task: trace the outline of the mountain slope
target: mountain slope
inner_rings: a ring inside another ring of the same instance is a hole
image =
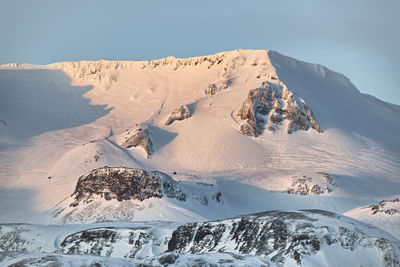
[[[216,192],[221,192],[221,202],[213,208],[176,200],[151,198],[135,203],[146,210],[152,205],[158,207],[139,218],[146,220],[202,221],[219,219],[268,210],[319,209],[342,213],[361,207],[375,204],[384,199],[394,199],[400,191],[399,173],[400,169],[400,107],[360,93],[347,78],[322,66],[301,62],[272,51],[258,50],[237,50],[208,56],[184,59],[168,58],[151,61],[89,61],[56,63],[44,66],[14,64],[0,65],[0,222],[27,222],[46,223],[53,220],[54,210],[59,203],[67,203],[81,176],[104,166],[133,168],[164,173],[184,185],[184,193],[203,192],[197,182],[212,184]],[[253,137],[242,133],[245,122],[258,132]],[[145,129],[146,135],[133,140],[138,129]],[[121,220],[129,217],[111,217],[106,219]],[[107,201],[99,200],[100,205],[109,206]],[[161,209],[171,211],[160,214]],[[102,220],[98,217],[88,221]]]

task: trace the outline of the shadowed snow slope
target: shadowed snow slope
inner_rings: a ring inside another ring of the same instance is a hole
[[[0,65],[0,190],[0,222],[46,222],[52,218],[54,207],[73,193],[79,177],[93,170],[104,166],[133,168],[163,172],[177,181],[186,181],[184,189],[193,192],[197,190],[196,182],[209,182],[217,192],[221,192],[221,202],[212,206],[197,206],[198,202],[181,202],[165,198],[153,198],[142,200],[128,200],[136,207],[134,219],[157,219],[189,221],[219,219],[246,213],[275,209],[316,208],[342,213],[363,206],[373,205],[384,199],[391,199],[400,192],[400,107],[360,93],[347,78],[320,65],[305,63],[267,50],[237,50],[209,56],[181,59],[171,57],[152,61],[89,61],[56,63],[44,66],[21,64]],[[290,97],[278,96],[262,98],[263,106],[252,103],[257,119],[258,127],[274,126],[275,131],[260,129],[258,137],[246,136],[240,131],[243,120],[238,113],[251,92],[266,85],[290,93]],[[152,151],[147,156],[143,145],[121,145],[137,127],[144,127],[152,145]],[[178,107],[188,107],[191,116],[175,112]],[[96,200],[100,207],[116,208],[104,200]],[[293,120],[298,120],[300,130],[293,131]],[[122,215],[102,219],[133,219]],[[280,113],[291,115],[284,120],[279,118]],[[165,125],[173,115],[173,123]],[[174,212],[156,213],[164,209]],[[143,212],[149,207],[153,212]],[[103,220],[96,217],[89,221]],[[330,177],[329,183],[324,175]]]

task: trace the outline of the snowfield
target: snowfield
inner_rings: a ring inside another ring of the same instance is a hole
[[[85,266],[100,261],[103,265],[127,264],[168,264],[183,265],[207,263],[282,266],[303,266],[337,265],[335,260],[342,257],[355,265],[372,266],[398,266],[399,259],[400,219],[399,195],[400,189],[400,107],[361,93],[346,77],[323,66],[299,61],[273,51],[259,50],[236,50],[208,56],[180,59],[172,57],[151,61],[113,61],[105,60],[56,63],[42,66],[19,63],[0,65],[0,211],[1,235],[8,231],[21,233],[8,240],[9,247],[1,247],[0,263],[6,265],[19,262],[27,265],[68,264],[76,260]],[[362,234],[353,228],[357,245],[350,249],[330,243],[314,228],[321,249],[301,254],[301,262],[297,261],[300,250],[283,253],[282,261],[267,253],[256,253],[229,247],[228,239],[216,246],[227,248],[226,252],[210,249],[199,255],[190,253],[192,246],[185,243],[178,249],[168,252],[165,243],[170,242],[177,227],[189,222],[215,225],[215,221],[243,215],[276,210],[280,212],[316,209],[352,217],[315,215],[331,228],[339,222],[357,226]],[[132,244],[111,245],[113,252],[106,258],[90,253],[71,255],[58,247],[47,248],[48,242],[60,245],[62,236],[97,227],[100,222],[107,227],[124,227],[118,234],[124,240],[129,240],[128,228],[137,223],[150,228],[155,224],[163,239],[158,250],[143,255],[137,262],[126,259]],[[373,225],[388,232],[371,235],[368,229]],[[21,238],[33,246],[23,250],[18,242]],[[94,175],[93,170],[119,170]],[[390,253],[392,261],[385,261],[382,253]],[[185,198],[170,193],[170,187]],[[172,186],[163,186],[164,177]],[[19,226],[14,223],[27,223],[35,225]],[[141,190],[126,192],[125,187]],[[152,179],[148,173],[158,173]]]

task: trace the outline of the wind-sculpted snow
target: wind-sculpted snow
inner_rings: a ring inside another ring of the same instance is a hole
[[[0,225],[0,240],[8,246],[0,246],[0,264],[7,266],[17,262],[36,265],[38,261],[38,255],[42,256],[42,263],[61,262],[74,259],[77,263],[82,260],[86,263],[90,260],[94,262],[99,261],[115,261],[120,260],[120,264],[129,266],[127,262],[135,266],[164,266],[170,264],[177,266],[229,266],[233,265],[256,266],[321,266],[321,261],[328,266],[398,266],[400,258],[400,242],[381,230],[352,219],[322,210],[307,210],[303,211],[270,211],[217,221],[185,224],[155,222],[151,223],[103,223],[99,225],[78,225],[52,226],[22,225]],[[102,259],[97,256],[108,257]]]
[[[88,61],[63,62],[52,64],[55,68],[63,71],[76,78],[83,78],[93,80],[101,81],[106,78],[108,82],[115,82],[117,78],[110,79],[110,77],[100,75],[102,72],[107,71],[151,69],[163,67],[168,69],[174,71],[180,68],[200,66],[204,65],[209,69],[216,65],[220,65],[223,61],[225,57],[225,53],[221,53],[213,55],[183,59],[171,57],[150,61],[114,61],[110,60]]]
[[[141,126],[131,130],[128,130],[122,143],[121,142],[121,146],[126,148],[135,147],[142,147],[145,151],[148,159],[153,152],[154,152],[153,147],[153,140],[152,142],[150,131],[145,127],[141,127]]]
[[[266,82],[261,87],[250,90],[248,97],[244,102],[237,115],[245,122],[240,125],[240,131],[244,134],[257,137],[262,134],[265,128],[273,131],[277,130],[282,123],[286,120],[288,120],[287,133],[291,134],[299,130],[308,130],[310,127],[314,129],[318,132],[323,132],[322,130],[315,121],[311,111],[305,101],[295,95],[282,84],[277,84]]]

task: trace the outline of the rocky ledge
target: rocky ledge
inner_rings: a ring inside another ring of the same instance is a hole
[[[288,122],[287,129],[287,133],[291,134],[299,130],[307,130],[311,128],[320,133],[323,131],[316,122],[311,111],[305,101],[295,95],[282,84],[277,84],[268,82],[264,82],[261,87],[250,90],[247,98],[242,105],[237,115],[238,115],[243,122],[240,127],[240,131],[244,134],[257,137],[262,134],[265,128],[275,132],[285,120]]]
[[[72,195],[75,201],[69,205],[75,207],[82,203],[87,204],[97,198],[102,198],[106,200],[110,200],[114,199],[121,201],[134,199],[142,201],[149,198],[162,198],[164,195],[170,198],[175,198],[181,201],[186,200],[186,194],[181,191],[177,186],[177,182],[172,179],[169,175],[156,171],[148,172],[141,169],[121,168],[104,167],[93,170],[86,174],[80,177],[77,184],[74,192]]]

